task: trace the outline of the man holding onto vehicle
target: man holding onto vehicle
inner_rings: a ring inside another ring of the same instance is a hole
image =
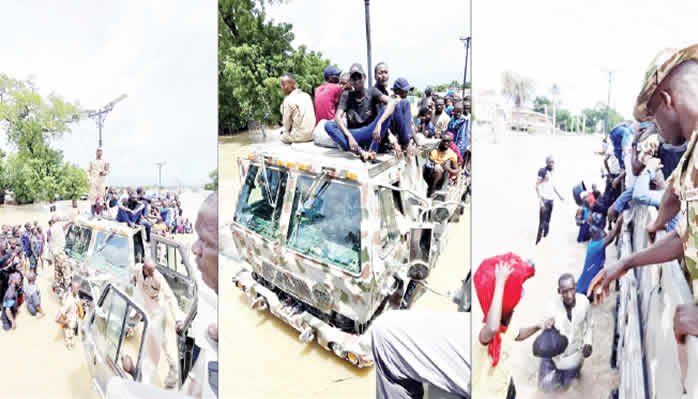
[[[285,96],[286,96],[281,106],[281,111],[283,132],[281,136],[281,141],[286,144],[290,144],[296,142],[304,142],[312,140],[312,132],[316,121],[314,108],[312,100],[309,95],[296,87],[296,83],[295,76],[291,73],[286,73],[280,77],[281,88]]]
[[[342,92],[334,121],[329,122],[324,126],[328,134],[343,150],[352,152],[359,155],[363,161],[375,159],[375,154],[379,151],[382,140],[386,137],[389,127],[393,134],[397,134],[399,138],[389,137],[398,156],[403,152],[400,146],[406,147],[412,135],[410,108],[409,102],[406,98],[406,93],[412,88],[405,79],[396,81],[396,87],[405,92],[400,96],[404,99],[397,102],[390,98],[383,90],[387,90],[378,84],[369,90],[364,86],[365,76],[362,66],[356,62],[349,69],[350,77],[353,90]],[[385,70],[381,69],[381,79],[387,76],[387,66]],[[343,119],[346,114],[346,126]]]
[[[561,196],[556,187],[553,178],[554,160],[552,156],[548,156],[546,159],[546,166],[538,171],[538,176],[536,184],[536,190],[538,197],[540,206],[539,217],[539,224],[536,242],[536,246],[542,238],[547,236],[549,230],[549,226],[553,205],[554,193],[559,197],[561,201],[564,201],[563,197]]]
[[[154,262],[150,256],[146,256],[142,265],[136,265],[132,281],[135,285],[135,299],[137,303],[150,318],[150,323],[146,340],[146,346],[144,372],[144,381],[152,381],[157,379],[158,364],[152,364],[152,359],[159,359],[163,352],[168,365],[168,373],[164,382],[164,388],[171,389],[176,387],[178,376],[178,360],[177,339],[175,332],[181,330],[184,316],[178,305],[176,298],[164,276],[157,270]],[[133,317],[130,321],[134,321]]]
[[[635,118],[642,122],[653,119],[663,137],[668,141],[673,133],[680,132],[682,137],[688,141],[687,149],[668,181],[657,217],[647,228],[648,233],[653,234],[664,228],[677,212],[681,212],[677,228],[649,247],[624,258],[599,273],[589,286],[588,295],[593,294],[596,303],[609,294],[610,284],[632,268],[666,262],[683,257],[688,272],[695,297],[698,280],[696,241],[698,237],[698,224],[694,217],[698,203],[698,152],[695,147],[698,136],[698,44],[681,50],[667,49],[659,53],[650,66],[641,92],[637,99],[634,111]],[[698,336],[698,305],[678,305],[674,318],[674,332],[677,340],[682,343],[687,335]]]

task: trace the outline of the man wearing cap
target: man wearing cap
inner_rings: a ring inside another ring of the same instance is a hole
[[[394,88],[402,99],[398,102],[393,100],[379,89],[374,87],[367,91],[364,84],[365,75],[360,64],[356,63],[351,66],[349,72],[353,90],[343,92],[340,98],[338,109],[333,122],[329,122],[324,126],[328,134],[342,149],[361,155],[362,160],[370,160],[375,158],[375,154],[379,151],[382,140],[387,136],[388,128],[397,136],[397,140],[391,135],[389,139],[399,156],[402,150],[399,146],[406,147],[412,135],[410,105],[405,96],[412,88],[404,77],[396,80]],[[377,113],[371,106],[378,101],[386,106]],[[346,114],[347,122],[344,126],[343,118]]]
[[[651,235],[662,228],[680,211],[679,221],[676,231],[671,232],[648,248],[621,259],[616,264],[601,271],[589,286],[588,295],[594,294],[596,301],[609,294],[610,284],[632,268],[669,261],[683,257],[690,278],[694,296],[698,295],[698,253],[696,246],[698,227],[695,215],[698,210],[698,152],[695,147],[698,136],[698,44],[680,50],[670,49],[663,50],[653,60],[647,73],[634,109],[634,116],[639,122],[653,120],[666,140],[678,131],[688,143],[686,152],[668,180],[657,218],[646,228]],[[674,331],[677,339],[682,343],[686,335],[698,335],[698,306],[690,304],[678,306],[674,319]]]
[[[92,204],[95,202],[97,197],[102,198],[105,196],[105,177],[109,172],[109,164],[102,159],[102,148],[97,148],[96,153],[96,159],[89,162],[88,168],[89,192],[88,201]]]
[[[315,112],[312,100],[309,95],[296,87],[296,83],[295,76],[291,73],[286,73],[280,77],[281,88],[286,97],[281,105],[281,110],[283,131],[281,137],[282,142],[288,144],[296,142],[304,142],[312,140],[312,131],[316,122]]]
[[[315,102],[315,111],[316,123],[323,119],[329,121],[334,120],[336,110],[342,90],[338,83],[339,81],[339,76],[343,72],[332,65],[331,65],[325,68],[324,73],[325,83],[315,89],[315,94],[314,98]]]
[[[423,176],[428,186],[427,193],[427,197],[431,197],[434,192],[442,187],[449,175],[454,176],[458,175],[458,158],[455,152],[450,148],[453,141],[453,135],[447,132],[443,136],[437,148],[431,151],[429,156],[429,160],[425,165],[423,172]]]

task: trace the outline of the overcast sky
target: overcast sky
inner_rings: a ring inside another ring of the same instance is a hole
[[[428,3],[414,0],[395,1],[373,0],[370,5],[372,64],[383,61],[388,63],[390,75],[390,88],[397,77],[405,77],[414,86],[423,91],[426,85],[446,83],[456,80],[462,82],[465,62],[465,48],[458,36],[470,36],[470,0],[451,0]],[[341,2],[306,0],[290,0],[285,4],[267,7],[267,15],[276,21],[292,23],[295,36],[294,47],[304,44],[311,50],[321,51],[324,57],[346,72],[353,62],[360,62],[366,70],[367,60],[364,2],[359,0]]]
[[[696,18],[698,14],[698,2],[673,0],[662,2],[642,0],[624,1],[607,0],[567,1],[537,0],[533,2],[510,1],[506,2],[478,1],[473,3],[473,86],[476,91],[491,88],[501,90],[501,72],[511,70],[533,79],[536,84],[536,93],[550,96],[549,89],[556,82],[560,87],[563,105],[575,113],[600,101],[606,104],[608,93],[608,74],[604,70],[616,70],[611,89],[611,105],[627,118],[631,118],[635,100],[641,88],[643,76],[653,57],[664,47],[685,47],[698,41]]]
[[[107,117],[103,131],[104,158],[111,163],[111,175],[107,177],[107,185],[143,185],[156,183],[155,162],[166,161],[163,173],[163,184],[203,184],[209,180],[208,173],[216,167],[217,155],[217,14],[215,1],[196,2],[177,1],[57,2],[4,2],[2,8],[3,20],[0,27],[0,71],[18,79],[32,78],[43,94],[54,92],[62,96],[64,100],[77,101],[86,109],[98,109],[123,93],[129,95]],[[89,160],[94,158],[98,137],[96,123],[89,118],[74,125],[71,133],[56,141],[54,145],[64,151],[65,159],[86,168]],[[9,149],[3,139],[3,149]]]

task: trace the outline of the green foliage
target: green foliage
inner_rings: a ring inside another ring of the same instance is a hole
[[[551,100],[544,96],[537,96],[534,100],[533,107],[533,111],[545,114],[547,109],[548,113],[552,111],[552,104]]]
[[[303,44],[294,50],[290,44],[294,37],[291,24],[266,21],[265,5],[275,3],[272,1],[254,0],[219,0],[218,20],[219,24],[218,70],[219,98],[218,112],[219,122],[219,134],[229,134],[247,128],[248,119],[267,123],[280,121],[280,106],[283,100],[279,79],[283,73],[292,72],[296,77],[298,87],[312,96],[316,87],[324,83],[323,70],[331,63],[323,58],[320,52],[309,51]]]
[[[420,98],[424,97],[425,93],[424,92],[420,90],[415,88],[410,94],[411,95],[417,97],[415,98]]]
[[[606,120],[607,108],[609,112],[609,125],[611,128],[624,120],[623,116],[614,109],[612,108],[608,109],[607,105],[600,102],[595,105],[595,108],[587,108],[582,111],[586,117],[585,130],[587,132],[592,132],[596,131],[596,128],[601,120],[604,124]],[[606,128],[606,133],[610,132],[610,129]]]
[[[204,188],[205,190],[216,191],[218,190],[218,170],[216,167],[210,174],[209,172],[209,176],[212,180],[212,182],[208,183],[205,184]]]
[[[87,176],[85,171],[75,166],[64,163],[62,152],[50,148],[49,140],[70,131],[70,123],[80,120],[78,104],[64,101],[58,95],[52,94],[43,99],[31,80],[24,81],[15,79],[0,73],[0,118],[5,124],[9,143],[18,150],[3,161],[0,156],[0,190],[12,189],[19,204],[39,200],[47,200],[57,195],[70,198],[77,197],[87,189]]]

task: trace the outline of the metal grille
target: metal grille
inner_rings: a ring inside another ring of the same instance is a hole
[[[263,262],[262,269],[262,273],[264,277],[267,281],[272,282],[274,281],[275,270],[273,266],[267,262]]]
[[[298,278],[291,276],[291,280],[293,284],[293,288],[294,292],[302,298],[308,300],[312,299],[312,295],[310,290],[307,284],[302,280]]]
[[[279,288],[286,291],[291,291],[293,288],[289,279],[283,272],[278,272],[275,279],[274,284]]]

